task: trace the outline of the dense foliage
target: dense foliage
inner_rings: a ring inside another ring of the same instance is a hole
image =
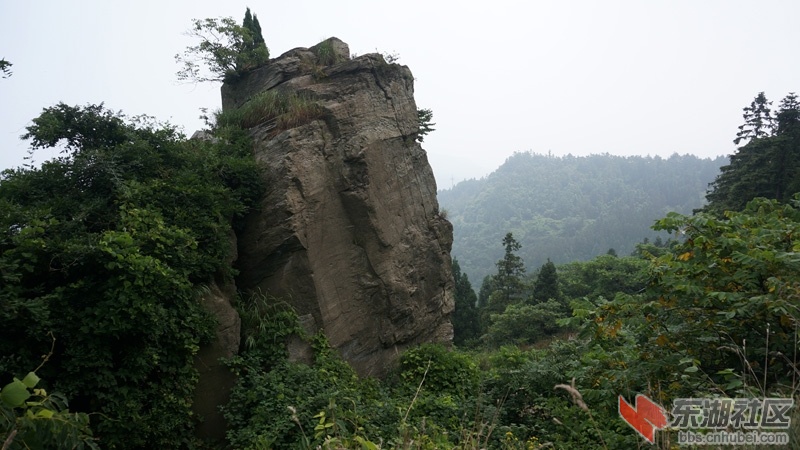
[[[462,345],[475,340],[480,336],[480,320],[477,308],[477,297],[470,281],[467,275],[461,271],[460,266],[457,260],[453,258],[452,267],[455,285],[455,307],[451,319],[454,329],[454,343],[457,345]]]
[[[225,280],[233,275],[229,262],[231,225],[246,212],[261,190],[257,169],[244,139],[231,131],[215,144],[197,140],[188,141],[174,128],[145,117],[128,118],[97,105],[76,107],[61,104],[45,109],[24,134],[34,149],[58,147],[62,155],[37,167],[6,170],[0,179],[0,361],[0,379],[19,377],[38,364],[51,345],[50,333],[57,339],[52,357],[38,372],[52,384],[47,388],[65,394],[74,410],[92,413],[92,427],[104,448],[172,448],[189,445],[193,423],[191,404],[196,374],[192,362],[199,345],[212,334],[214,321],[197,302],[202,286],[216,278]]]
[[[636,445],[636,437],[618,418],[611,401],[596,405],[600,428],[587,413],[573,405],[569,396],[554,391],[554,386],[586,373],[582,357],[587,345],[576,342],[555,344],[551,349],[524,351],[507,346],[494,353],[467,353],[433,345],[424,345],[404,353],[394,374],[382,382],[357,378],[353,372],[328,346],[323,336],[305,336],[290,311],[274,306],[274,300],[258,309],[258,299],[241,313],[248,325],[245,331],[249,345],[232,363],[240,378],[225,413],[230,425],[229,439],[234,448],[311,449],[315,448],[402,449],[475,449],[480,448],[537,449],[548,442],[560,448],[580,449],[598,446],[601,441],[613,444],[612,448],[627,448]],[[303,337],[313,350],[312,364],[290,360],[282,343],[291,335]],[[588,396],[602,397],[602,393],[582,383],[577,385]]]
[[[73,413],[69,411],[67,399],[56,393],[49,393],[44,389],[36,387],[41,380],[35,372],[30,372],[22,379],[14,378],[12,382],[5,385],[0,392],[0,439],[3,443],[3,450],[59,448],[86,449],[99,449],[94,439],[89,424],[89,416],[84,413]]]
[[[586,262],[575,262],[555,267],[546,262],[535,275],[523,281],[523,291],[529,292],[506,305],[500,313],[493,313],[481,341],[489,347],[508,344],[546,348],[519,353],[521,359],[544,358],[574,381],[564,388],[577,390],[599,427],[583,427],[579,433],[561,442],[562,430],[554,429],[537,420],[514,416],[511,423],[531,425],[517,430],[548,429],[543,435],[558,448],[627,448],[625,429],[615,421],[615,395],[634,396],[640,392],[667,406],[676,398],[712,396],[733,398],[796,397],[800,335],[800,267],[798,235],[800,224],[800,198],[787,203],[755,198],[742,212],[728,212],[721,218],[705,212],[689,216],[672,213],[656,222],[655,229],[673,234],[675,240],[639,243],[634,256],[603,255]],[[528,405],[541,404],[541,413],[550,419],[557,409],[552,395],[541,395],[541,400],[525,396]],[[503,292],[496,282],[504,265],[502,259],[497,262],[498,273],[486,280],[481,290],[490,302],[495,294]],[[559,330],[579,332],[567,341],[548,339],[548,335],[559,335]],[[674,436],[661,431],[658,448],[669,448]],[[559,309],[559,295],[571,302],[570,314]],[[791,430],[792,445],[800,444],[800,427],[794,426]],[[578,427],[581,422],[573,415],[570,427]],[[502,348],[489,355],[508,353]],[[503,243],[508,255],[508,234]],[[796,409],[792,421],[800,417]],[[503,401],[514,402],[511,395]]]
[[[177,72],[178,79],[184,81],[204,82],[211,81],[234,81],[244,73],[260,66],[269,61],[269,51],[265,43],[258,18],[247,9],[241,26],[232,17],[197,19],[193,19],[193,27],[186,33],[200,42],[196,45],[187,47],[183,53],[175,55],[175,59],[183,68]]]
[[[800,267],[798,233],[800,225],[800,213],[795,206],[783,205],[774,200],[759,199],[752,201],[743,212],[730,212],[723,220],[704,213],[688,216],[672,213],[657,223],[656,228],[682,233],[686,238],[670,252],[654,259],[650,268],[651,280],[644,294],[622,294],[610,302],[595,302],[591,327],[598,342],[613,342],[616,336],[635,334],[641,349],[638,360],[658,382],[666,395],[687,394],[692,388],[720,392],[730,395],[752,393],[768,394],[775,391],[790,392],[796,379],[800,290]],[[705,376],[692,385],[681,380],[681,373],[701,371]]]
[[[456,261],[454,268],[456,275],[455,307],[453,322],[457,345],[467,348],[479,346],[497,347],[510,344],[531,345],[559,336],[563,337],[574,332],[572,328],[558,325],[571,315],[570,302],[581,299],[599,300],[612,298],[621,293],[631,294],[643,291],[648,279],[647,271],[648,259],[668,252],[661,239],[652,244],[645,242],[637,245],[636,255],[622,257],[606,254],[587,261],[578,261],[558,266],[549,260],[533,273],[527,276],[524,261],[517,254],[521,247],[512,234],[508,232],[501,243],[506,253],[496,264],[497,272],[485,278],[479,296],[465,286],[470,286],[468,276],[462,272]]]
[[[436,125],[436,124],[432,122],[433,118],[433,113],[431,109],[418,108],[417,113],[417,117],[419,126],[419,130],[416,138],[418,142],[423,142],[426,135],[435,130],[436,129],[432,127]]]
[[[667,159],[656,157],[623,157],[604,155],[558,157],[531,153],[516,153],[497,170],[483,179],[463,181],[453,188],[438,192],[439,201],[454,226],[453,256],[459,260],[462,269],[474,281],[480,281],[487,275],[494,273],[494,264],[502,255],[502,250],[497,244],[507,232],[512,232],[522,247],[520,255],[530,267],[539,267],[549,259],[557,264],[590,259],[613,248],[620,255],[631,254],[635,244],[646,237],[654,239],[658,234],[650,228],[657,219],[672,211],[686,214],[703,205],[707,187],[727,160],[723,158],[711,159],[674,155]]]
[[[330,348],[323,334],[307,335],[292,310],[279,300],[256,295],[241,299],[242,349],[228,364],[238,378],[223,412],[228,424],[228,446],[246,449],[531,449],[642,448],[642,441],[618,414],[617,396],[646,395],[664,405],[679,397],[799,397],[800,297],[800,196],[796,196],[800,110],[795,94],[786,97],[774,117],[763,93],[747,109],[736,143],[747,141],[713,184],[708,211],[686,216],[669,210],[688,211],[701,199],[699,188],[721,162],[676,156],[669,159],[598,156],[582,158],[516,154],[492,176],[441,194],[459,233],[455,248],[484,280],[477,296],[459,262],[454,259],[456,349],[426,344],[401,353],[396,370],[385,380],[362,379]],[[267,120],[290,127],[318,113],[304,99],[261,96],[238,110],[218,115],[214,141],[186,140],[175,128],[146,117],[129,118],[98,105],[47,107],[24,134],[34,149],[61,148],[61,156],[36,167],[7,170],[0,175],[0,427],[2,448],[196,448],[205,446],[193,436],[192,398],[197,376],[192,358],[213,333],[214,321],[197,302],[207,284],[232,280],[230,235],[264,189],[242,128]],[[217,78],[230,80],[268,59],[258,19],[247,10],[241,27],[230,19],[195,21],[196,33],[216,33],[228,42],[204,40],[185,55],[203,56]],[[674,237],[633,244],[656,217],[655,231]],[[800,448],[800,412],[792,416],[791,448]],[[430,110],[420,110],[420,140],[432,127]],[[661,431],[656,447],[673,449],[674,432]],[[194,62],[188,59],[182,77],[202,79]],[[305,350],[289,356],[287,342]],[[10,64],[0,59],[4,75]]]
[[[750,200],[757,197],[769,198],[785,202],[791,199],[794,194],[800,192],[800,101],[795,93],[790,93],[782,100],[776,113],[771,112],[770,103],[762,91],[749,107],[744,108],[745,123],[740,128],[734,143],[745,142],[730,159],[730,164],[721,168],[721,172],[711,185],[707,195],[708,203],[704,210],[721,216],[726,210],[741,211]]]

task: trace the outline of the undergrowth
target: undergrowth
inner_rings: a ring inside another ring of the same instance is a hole
[[[715,378],[689,370],[679,386],[671,386],[667,392],[640,364],[635,342],[623,342],[613,351],[587,340],[554,340],[545,348],[522,349],[512,346],[472,353],[428,343],[402,353],[397,368],[384,380],[360,379],[329,345],[322,333],[310,337],[302,331],[292,310],[280,302],[259,297],[242,303],[245,350],[230,363],[240,378],[224,414],[231,427],[228,436],[233,448],[256,449],[526,449],[582,449],[675,448],[677,431],[659,430],[655,446],[650,446],[619,417],[617,399],[620,394],[630,400],[639,392],[666,406],[677,396],[703,395],[695,389]],[[284,342],[291,336],[300,336],[313,348],[313,363],[290,362]],[[733,389],[719,392],[727,397],[791,395],[789,390],[753,392]],[[797,444],[799,413],[795,410],[792,420],[793,445]]]

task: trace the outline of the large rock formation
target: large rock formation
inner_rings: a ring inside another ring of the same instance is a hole
[[[248,291],[259,290],[287,300],[313,328],[324,330],[332,346],[362,375],[383,375],[402,349],[420,342],[448,342],[453,338],[449,317],[453,307],[453,285],[450,261],[452,226],[439,212],[434,178],[424,151],[417,142],[418,122],[413,93],[413,77],[408,67],[387,63],[378,53],[350,59],[347,45],[334,38],[309,49],[294,49],[222,89],[224,112],[239,108],[262,91],[272,90],[286,96],[297,94],[321,107],[320,118],[281,129],[281,121],[271,120],[251,128],[256,158],[263,166],[267,189],[259,212],[249,217],[245,230],[239,234],[238,289]]]

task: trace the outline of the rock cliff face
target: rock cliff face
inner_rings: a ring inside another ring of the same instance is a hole
[[[239,108],[259,93],[270,90],[286,95],[297,94],[321,107],[320,118],[282,130],[273,120],[251,128],[256,158],[263,166],[267,189],[259,212],[252,215],[238,238],[237,287],[245,291],[259,290],[287,300],[312,328],[323,329],[333,347],[362,375],[383,375],[402,349],[421,342],[451,342],[452,336],[453,283],[450,262],[453,226],[439,214],[434,177],[424,151],[415,139],[418,132],[417,111],[413,96],[413,76],[407,67],[388,63],[377,53],[351,59],[346,44],[334,38],[309,49],[294,49],[222,89],[224,111]]]

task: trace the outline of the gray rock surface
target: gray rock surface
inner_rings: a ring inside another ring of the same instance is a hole
[[[224,111],[236,108],[263,90],[271,89],[308,96],[323,108],[325,117],[282,131],[262,125],[251,128],[256,158],[263,165],[267,191],[261,202],[261,210],[251,215],[238,238],[237,285],[240,290],[259,290],[285,299],[302,315],[310,315],[317,329],[323,329],[333,347],[362,375],[382,376],[405,347],[422,342],[451,342],[452,336],[453,283],[450,262],[453,226],[439,214],[435,181],[424,151],[416,141],[417,111],[413,95],[413,77],[408,67],[387,63],[376,53],[350,59],[346,44],[332,37],[326,48],[335,50],[335,59],[319,51],[320,46],[294,49],[222,89]]]
[[[214,340],[209,344],[202,346],[195,358],[195,367],[198,371],[199,378],[195,391],[193,406],[193,411],[203,419],[196,429],[196,434],[200,437],[211,440],[222,441],[225,437],[226,423],[218,407],[227,404],[235,381],[234,374],[221,362],[221,358],[230,358],[239,352],[241,320],[232,302],[236,297],[235,287],[231,284],[220,284],[213,282],[201,299],[201,303],[217,320],[217,327]]]

